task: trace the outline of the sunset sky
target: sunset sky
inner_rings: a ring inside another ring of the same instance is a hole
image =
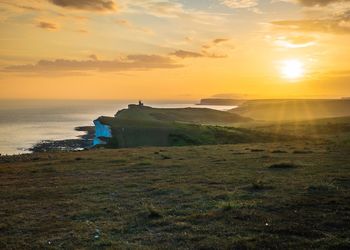
[[[328,98],[350,96],[350,0],[196,0],[191,1],[181,0],[25,0],[0,0],[0,99],[26,98],[25,99],[154,99],[192,100],[211,96],[257,98],[278,98],[283,97],[296,98]]]

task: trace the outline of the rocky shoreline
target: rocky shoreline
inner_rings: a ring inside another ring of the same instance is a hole
[[[28,150],[35,153],[38,152],[66,151],[77,151],[87,149],[91,147],[95,133],[95,128],[92,126],[83,126],[81,127],[76,127],[75,130],[85,132],[85,134],[83,135],[78,136],[77,139],[56,140],[52,140],[42,141],[36,144]]]

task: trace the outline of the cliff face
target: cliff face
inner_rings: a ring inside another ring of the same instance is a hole
[[[94,119],[95,131],[95,136],[93,142],[93,146],[99,145],[103,145],[107,144],[107,143],[106,139],[111,138],[112,138],[112,134],[110,126],[101,123],[99,119],[95,120]]]

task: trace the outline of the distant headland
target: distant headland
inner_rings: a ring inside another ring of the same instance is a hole
[[[231,99],[213,98],[204,98],[206,99],[201,99],[198,105],[215,105],[230,106],[234,106],[239,105],[245,102],[247,100],[241,99]]]

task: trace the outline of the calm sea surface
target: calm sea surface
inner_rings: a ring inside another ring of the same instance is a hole
[[[83,133],[74,130],[75,127],[82,126],[93,125],[92,121],[100,116],[113,116],[119,110],[127,107],[130,102],[112,101],[18,101],[14,101],[0,101],[0,155],[11,154],[27,153],[29,148],[40,141],[47,140],[58,140],[75,138]],[[228,106],[196,106],[195,104],[173,103],[145,103],[154,107],[193,107],[202,108],[207,107],[220,110],[226,110],[232,108]]]

